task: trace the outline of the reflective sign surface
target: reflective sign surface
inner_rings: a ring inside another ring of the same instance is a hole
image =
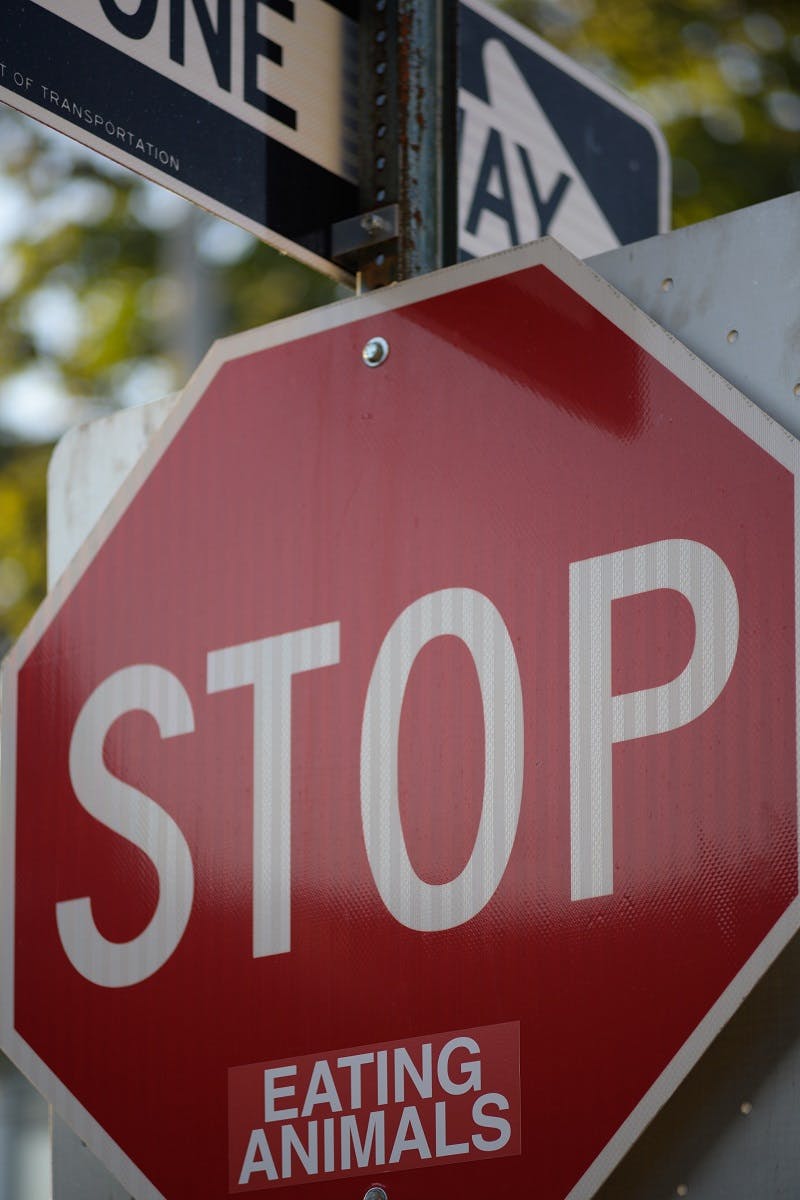
[[[547,1200],[590,1195],[797,926],[796,443],[559,247],[544,243],[221,343],[205,363],[135,476],[15,650],[4,678],[2,1044],[139,1198],[209,1196],[296,1186],[342,1200],[380,1179],[392,1200],[438,1191],[472,1197],[526,1186]],[[371,370],[361,349],[379,335],[389,356]]]

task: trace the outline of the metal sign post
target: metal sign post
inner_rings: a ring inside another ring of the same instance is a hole
[[[669,163],[663,138],[648,114],[600,79],[482,0],[225,0],[216,6],[185,0],[70,0],[5,0],[0,31],[0,99],[227,219],[329,275],[349,282],[355,272],[368,289],[454,261],[456,239],[462,258],[477,257],[550,234],[582,258],[668,229]]]
[[[333,226],[331,251],[335,260],[358,276],[359,286],[366,291],[456,262],[457,246],[456,100],[458,0],[367,0],[362,6],[359,29],[360,127],[360,216]]]
[[[401,227],[398,277],[404,280],[452,263],[456,257],[456,180],[455,157],[456,129],[456,33],[458,26],[458,6],[455,0],[435,0],[431,4],[420,0],[399,0],[400,25],[398,30],[400,122],[399,134]]]

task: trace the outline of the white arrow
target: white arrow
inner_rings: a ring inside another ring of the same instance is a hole
[[[459,239],[461,248],[477,258],[550,234],[581,258],[616,247],[620,243],[504,43],[492,38],[483,46],[483,61],[489,96],[488,105],[462,88],[459,97],[462,125],[460,139],[459,176]]]

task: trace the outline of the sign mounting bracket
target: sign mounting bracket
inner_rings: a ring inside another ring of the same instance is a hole
[[[380,254],[386,257],[396,256],[399,224],[398,204],[391,203],[337,223],[331,227],[331,251],[333,260],[354,273],[364,270],[371,262],[377,269],[384,264],[375,261]]]
[[[332,258],[342,266],[357,273],[359,290],[370,290],[453,263],[457,255],[456,95],[458,6],[456,0],[369,0],[362,4],[359,25],[359,180],[360,216],[339,223],[332,228]]]

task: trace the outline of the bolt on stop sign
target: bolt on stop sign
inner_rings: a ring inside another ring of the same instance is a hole
[[[436,1193],[474,1198],[534,1187],[540,1200],[590,1196],[798,926],[796,442],[558,245],[545,241],[219,343],[88,543],[11,655],[4,674],[2,837],[2,1045],[139,1200],[210,1197],[299,1186],[324,1200],[351,1200],[379,1180],[392,1200]]]

